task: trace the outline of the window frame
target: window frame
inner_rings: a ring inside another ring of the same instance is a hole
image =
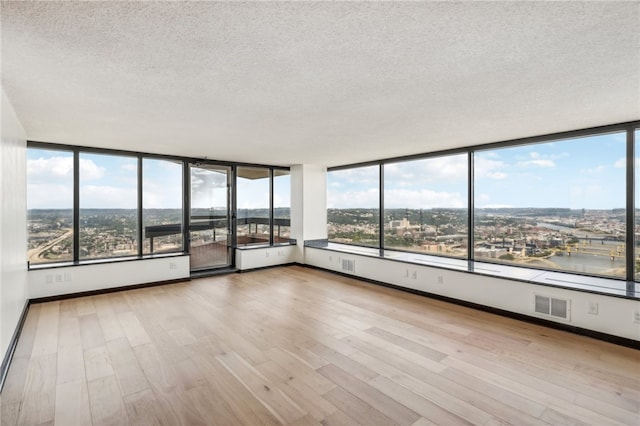
[[[456,154],[450,154],[434,156],[430,155],[417,158],[412,158],[404,160],[385,160],[381,166],[381,192],[386,190],[385,184],[386,180],[384,169],[386,165],[400,164],[412,161],[419,161],[440,158],[458,156],[464,155],[464,153],[458,153]],[[380,235],[381,233],[380,245],[381,249],[385,250],[405,253],[422,254],[424,255],[466,260],[466,256],[452,256],[444,254],[434,253],[425,253],[415,250],[411,250],[394,247],[388,249],[384,243],[385,241],[383,230],[381,228]],[[387,207],[385,203],[384,193],[381,194],[381,216],[383,217]],[[467,173],[465,177],[466,179],[467,195],[469,191],[469,174]],[[469,211],[469,197],[466,197],[467,205],[465,209]],[[466,226],[469,227],[469,215],[467,214]],[[383,218],[380,223],[383,227],[385,223],[384,218]],[[470,166],[467,160],[467,171]],[[467,228],[467,235],[469,233]],[[467,249],[467,256],[468,254],[468,247]]]
[[[72,173],[72,196],[71,205],[72,213],[71,211],[72,229],[73,233],[72,238],[72,247],[71,260],[63,260],[51,262],[45,262],[34,264],[35,267],[42,268],[50,267],[62,264],[67,264],[74,261],[76,258],[76,249],[77,245],[76,236],[78,229],[76,225],[76,221],[79,218],[75,215],[77,195],[76,190],[76,171],[77,167],[76,162],[76,156],[74,150],[63,145],[43,145],[41,146],[36,145],[27,147],[30,148],[51,151],[57,151],[71,154],[72,164],[73,168]],[[27,257],[27,262],[28,268],[31,268],[31,264]],[[28,218],[28,208],[26,212]],[[29,238],[28,232],[26,237]]]
[[[188,163],[202,163],[230,167],[232,171],[232,197],[231,204],[233,249],[245,249],[237,246],[235,221],[237,216],[236,201],[236,175],[238,167],[244,167],[265,168],[269,170],[269,213],[271,225],[269,247],[276,245],[289,245],[285,243],[274,244],[273,231],[274,208],[273,203],[273,178],[275,170],[284,170],[290,173],[290,167],[213,160],[115,149],[110,149],[27,140],[27,149],[56,150],[73,154],[73,259],[69,261],[53,262],[32,265],[27,261],[28,270],[56,268],[60,267],[88,265],[99,263],[109,263],[140,260],[162,257],[179,256],[189,254],[188,234],[187,229],[189,212],[188,211],[189,199],[188,195],[190,181],[184,177],[188,174]],[[137,223],[136,235],[137,241],[137,254],[120,256],[85,259],[80,258],[79,230],[80,208],[80,172],[79,162],[81,153],[129,157],[137,159],[137,181],[136,185],[137,199],[136,209]],[[182,167],[182,236],[183,242],[181,250],[159,253],[144,253],[143,246],[144,237],[143,228],[143,163],[145,159],[173,161],[181,163]],[[266,245],[253,247],[249,246],[246,249],[262,248]],[[235,265],[235,254],[232,254],[232,265]],[[290,239],[289,244],[295,244],[295,240]]]
[[[328,173],[334,171],[340,171],[358,168],[362,168],[376,166],[378,167],[377,173],[378,179],[378,183],[377,188],[379,197],[378,204],[378,221],[377,225],[378,227],[377,246],[368,246],[363,244],[343,243],[342,242],[338,243],[356,247],[361,247],[378,250],[381,256],[383,255],[383,243],[384,237],[383,233],[384,221],[384,217],[382,213],[384,210],[384,199],[383,195],[384,191],[384,171],[381,161],[373,161],[375,162],[360,163],[350,167],[340,166],[327,169],[327,182],[328,180]],[[327,218],[327,227],[328,225],[328,216]],[[327,186],[327,193],[328,191],[328,184]]]
[[[467,237],[468,245],[467,256],[461,260],[474,261],[475,233],[474,165],[475,152],[530,145],[534,144],[555,142],[568,139],[601,135],[609,133],[620,132],[626,133],[626,170],[625,174],[626,184],[626,195],[625,272],[624,278],[604,276],[586,273],[538,267],[507,264],[513,267],[563,273],[616,280],[623,280],[633,283],[635,279],[635,210],[636,206],[635,193],[635,133],[640,130],[640,120],[628,122],[521,138],[458,148],[411,155],[343,165],[327,168],[327,173],[331,172],[375,165],[380,166],[379,183],[380,187],[378,207],[378,213],[381,220],[379,225],[383,227],[384,197],[384,166],[387,164],[467,153],[468,157],[467,179],[468,197]],[[384,248],[384,239],[381,231],[380,248],[380,257],[384,256],[385,251],[404,252],[401,250]],[[506,264],[483,259],[480,262],[501,265]],[[439,256],[454,259],[462,259],[436,254],[428,254],[435,257]],[[349,246],[359,247],[358,245],[346,243],[333,243]]]

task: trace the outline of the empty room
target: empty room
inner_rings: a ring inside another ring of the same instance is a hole
[[[0,159],[0,425],[12,425],[499,425],[640,425],[640,160],[640,2],[471,1],[371,2],[1,1],[0,12],[2,105]]]

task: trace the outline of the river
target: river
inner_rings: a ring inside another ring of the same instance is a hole
[[[559,269],[590,274],[601,274],[610,272],[614,269],[625,268],[625,260],[623,256],[617,256],[612,261],[609,255],[611,249],[623,244],[623,242],[610,240],[594,240],[588,237],[589,235],[596,238],[600,237],[599,235],[580,232],[575,228],[546,223],[537,223],[537,226],[574,235],[579,239],[581,243],[588,243],[584,249],[592,251],[602,251],[601,255],[572,252],[570,256],[566,255],[554,255],[547,259],[557,265]]]

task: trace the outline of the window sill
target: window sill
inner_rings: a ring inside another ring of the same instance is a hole
[[[257,244],[237,246],[235,248],[239,250],[247,250],[262,249],[276,247],[285,247],[297,245],[295,240],[291,240],[290,242],[284,243],[275,243],[271,245],[267,243],[261,244]]]
[[[60,268],[67,267],[72,267],[85,266],[99,264],[117,263],[135,261],[164,258],[178,257],[188,255],[183,252],[175,252],[173,253],[168,253],[148,254],[141,256],[132,256],[113,258],[91,259],[83,260],[76,262],[68,261],[70,262],[56,262],[32,265],[29,265],[28,270],[39,270]]]
[[[414,253],[355,246],[330,242],[324,240],[305,241],[305,247],[313,248],[383,259],[391,261],[414,264],[500,278],[508,279],[540,285],[561,288],[635,300],[640,300],[640,283],[614,279],[579,275],[566,272],[549,271],[516,266],[498,264]]]

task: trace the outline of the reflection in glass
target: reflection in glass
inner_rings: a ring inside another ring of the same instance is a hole
[[[225,167],[205,165],[199,166],[191,165],[190,170],[191,189],[190,198],[190,246],[189,250],[190,256],[191,270],[201,270],[215,267],[228,266],[230,262],[230,255],[229,251],[230,243],[228,191],[228,183],[229,169]]]

